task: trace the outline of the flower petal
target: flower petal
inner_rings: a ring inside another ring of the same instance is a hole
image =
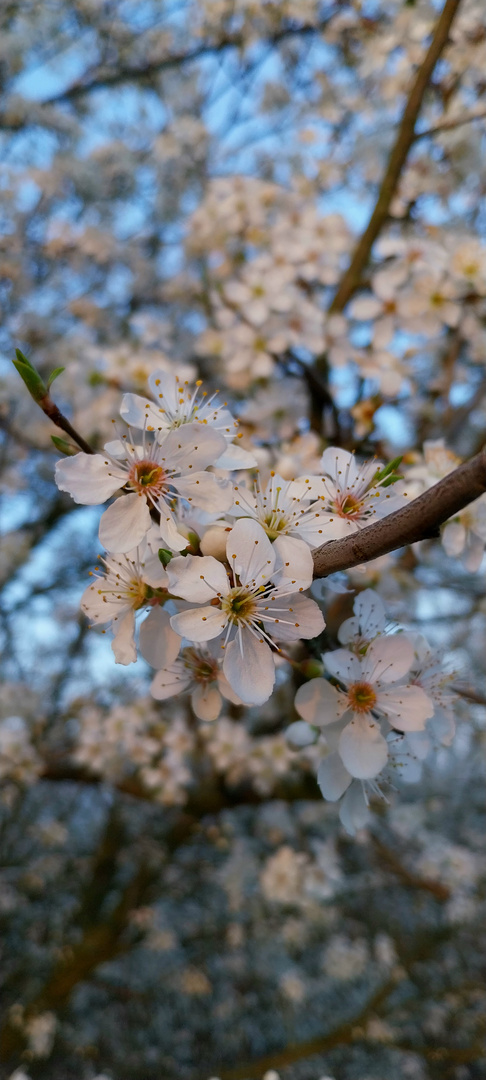
[[[435,708],[434,704],[421,687],[414,685],[404,685],[387,689],[380,690],[377,697],[377,708],[384,712],[391,726],[402,731],[420,731],[424,729],[426,720],[433,716]]]
[[[363,663],[362,676],[366,681],[392,683],[403,677],[409,671],[414,659],[414,651],[412,641],[404,634],[400,633],[392,635],[385,635],[372,642],[368,649]]]
[[[340,755],[336,752],[331,754],[320,762],[318,769],[317,776],[318,783],[324,798],[329,801],[337,801],[343,794],[352,782],[352,778],[348,771],[343,764]]]
[[[103,514],[100,521],[99,534],[100,541],[107,551],[125,553],[140,544],[146,535],[152,523],[149,509],[145,497],[136,493],[120,496]]]
[[[175,595],[191,602],[207,604],[217,596],[225,596],[229,590],[229,585],[227,575],[223,565],[212,556],[188,556],[172,559],[168,567],[169,589]]]
[[[274,569],[276,556],[271,543],[261,525],[249,518],[242,518],[237,521],[228,538],[226,551],[229,565],[240,578],[243,584],[261,584],[269,579]]]
[[[158,671],[151,683],[150,691],[153,697],[157,700],[164,700],[183,692],[187,689],[191,681],[191,677],[190,673],[181,660],[178,660],[159,671]]]
[[[361,665],[359,659],[349,651],[345,649],[340,649],[323,654],[323,660],[327,669],[332,676],[347,684],[359,681],[363,677]]]
[[[275,680],[275,667],[272,652],[268,645],[263,641],[258,640],[250,631],[243,629],[238,637],[226,646],[223,665],[224,674],[231,686],[244,704],[253,705],[263,704],[271,695]]]
[[[85,505],[96,505],[104,502],[126,483],[127,471],[121,467],[117,469],[113,463],[98,454],[91,455],[84,453],[80,453],[74,456],[62,459],[56,463],[55,472],[56,484],[60,490],[68,492],[76,502]]]
[[[275,572],[280,571],[278,581],[279,585],[287,581],[291,582],[296,592],[301,589],[305,590],[309,588],[313,579],[313,561],[310,548],[306,542],[290,536],[281,536],[274,541],[273,548],[276,555]]]
[[[162,606],[155,606],[140,627],[139,646],[141,654],[146,661],[156,669],[164,668],[171,664],[177,658],[181,643],[181,638],[171,627],[169,614]]]
[[[229,480],[224,480],[209,472],[199,471],[181,477],[174,478],[173,484],[181,497],[192,503],[197,507],[209,513],[217,513],[229,510],[233,504],[233,486]]]
[[[370,718],[355,716],[351,721],[342,731],[339,742],[339,753],[344,764],[351,776],[360,779],[370,779],[376,776],[383,768],[388,760],[388,748],[386,740],[382,735],[379,724]]]
[[[116,632],[111,643],[111,647],[115,657],[115,662],[123,665],[127,665],[137,660],[137,653],[134,640],[135,618],[133,610],[129,610],[122,619],[115,624],[116,628]]]
[[[356,831],[364,826],[368,823],[370,816],[370,811],[366,801],[363,789],[363,785],[354,781],[345,794],[340,807],[339,817],[346,831],[351,835],[355,835]]]
[[[323,615],[317,604],[309,598],[298,593],[287,596],[270,596],[263,600],[257,602],[258,616],[261,620],[272,637],[280,641],[290,641],[313,638],[322,632],[325,626]]]
[[[326,679],[318,677],[308,681],[298,689],[295,699],[295,709],[306,722],[319,727],[326,726],[339,720],[346,708],[346,702],[342,703],[341,699],[337,692]]]
[[[227,625],[227,619],[220,609],[212,606],[206,606],[187,610],[171,617],[171,626],[176,633],[190,641],[195,642],[207,641],[220,635]]]
[[[219,690],[214,686],[200,685],[195,688],[191,696],[191,703],[193,711],[198,718],[204,721],[213,721],[217,719],[220,713],[222,705],[222,699]]]

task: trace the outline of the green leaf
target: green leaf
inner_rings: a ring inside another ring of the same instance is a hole
[[[167,549],[161,548],[158,551],[158,556],[160,561],[165,568],[168,565],[173,557],[173,553]]]
[[[383,482],[383,480],[393,474],[400,464],[402,460],[403,456],[399,456],[391,461],[388,465],[384,466],[382,470],[377,470],[371,482],[370,487]],[[389,482],[395,482],[396,479],[402,479],[397,475],[395,475],[395,480]],[[387,484],[382,486],[388,486]]]
[[[65,368],[64,366],[54,369],[48,379],[47,386],[48,391],[53,382],[58,376],[64,372]]]
[[[78,452],[73,446],[61,437],[51,435],[51,439],[56,449],[67,456],[72,456]]]
[[[13,363],[24,382],[28,391],[35,401],[39,402],[48,395],[48,390],[42,378],[36,369],[28,359],[23,354],[19,349],[16,349],[16,358]]]

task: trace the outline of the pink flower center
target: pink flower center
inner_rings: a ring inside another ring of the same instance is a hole
[[[128,481],[133,490],[147,494],[154,498],[159,497],[163,492],[167,490],[167,475],[164,470],[159,464],[148,459],[144,459],[134,463],[129,473]]]
[[[367,713],[373,708],[377,700],[376,694],[373,688],[369,683],[363,682],[351,685],[348,689],[348,695],[349,705],[352,710],[357,713]]]
[[[203,656],[194,649],[188,648],[183,650],[182,655],[184,666],[190,670],[193,678],[197,682],[203,684],[216,681],[218,673],[218,665],[215,659],[208,656]]]
[[[341,517],[349,518],[352,517],[358,517],[361,513],[363,505],[362,501],[358,499],[353,495],[348,492],[335,501],[335,512]]]

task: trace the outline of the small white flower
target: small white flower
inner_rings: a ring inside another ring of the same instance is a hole
[[[141,446],[125,440],[106,444],[104,454],[89,455],[84,453],[63,459],[56,464],[56,483],[60,490],[69,492],[77,503],[95,505],[105,501],[121,488],[127,487],[129,493],[121,495],[102,515],[99,534],[101,543],[110,552],[125,553],[138,546],[146,536],[152,524],[150,508],[160,512],[160,534],[164,543],[174,550],[181,550],[187,546],[187,538],[179,532],[173,509],[181,499],[209,512],[228,511],[233,501],[232,486],[204,470],[215,462],[225,448],[224,438],[215,431],[200,424],[188,424],[168,433],[160,443],[147,442],[145,435]]]
[[[224,652],[223,671],[231,687],[245,704],[261,704],[269,698],[274,685],[275,671],[272,650],[275,637],[279,642],[316,637],[324,627],[324,621],[317,603],[299,594],[312,582],[312,555],[306,545],[298,543],[292,567],[287,566],[285,538],[272,544],[259,524],[249,519],[239,519],[230,534],[227,543],[227,560],[230,567],[231,580],[223,565],[211,556],[172,559],[169,569],[170,591],[184,599],[206,605],[187,610],[172,617],[171,625],[177,633],[193,642],[209,641],[224,634]],[[282,557],[280,543],[285,547]]]
[[[264,490],[257,485],[253,493],[243,486],[235,486],[235,504],[231,513],[237,516],[245,515],[254,519],[262,526],[270,540],[275,540],[279,537],[290,536],[307,543],[312,549],[323,542],[322,522],[327,522],[313,505],[309,506],[309,498],[294,492],[295,486],[292,481],[286,481],[273,471]]]
[[[406,505],[405,497],[394,492],[390,495],[390,487],[382,487],[382,481],[373,482],[382,467],[379,462],[375,461],[359,464],[353,454],[336,447],[329,447],[324,452],[321,459],[322,476],[311,476],[297,480],[291,490],[293,494],[312,499],[319,499],[320,528],[324,531],[320,541],[346,536],[370,524],[374,516],[382,517]]]
[[[427,719],[433,715],[434,707],[430,699],[419,686],[405,684],[401,681],[412,666],[414,653],[412,643],[402,635],[378,637],[361,658],[343,648],[324,655],[323,659],[330,674],[339,681],[343,689],[334,688],[325,678],[316,678],[301,686],[296,694],[295,706],[300,716],[309,723],[320,728],[326,727],[326,740],[331,750],[336,751],[342,762],[333,780],[329,772],[337,763],[325,764],[331,759],[325,759],[321,767],[340,791],[334,796],[338,799],[354,777],[362,780],[375,778],[386,764],[388,757],[388,746],[381,729],[382,720],[386,720],[391,728],[406,732],[423,730]],[[336,724],[341,721],[339,728],[328,733],[328,725]]]
[[[180,657],[156,673],[151,685],[151,693],[156,700],[165,700],[187,690],[191,690],[191,705],[196,716],[201,720],[210,721],[216,720],[220,713],[223,701],[223,697],[236,704],[241,704],[239,697],[233,692],[225,677],[221,668],[221,662],[206,646],[193,646],[182,649]]]
[[[130,426],[154,432],[159,440],[168,432],[189,423],[198,423],[208,426],[219,433],[225,439],[225,445],[221,454],[213,463],[216,467],[230,470],[254,467],[258,463],[252,454],[233,442],[238,436],[238,423],[224,404],[217,404],[215,394],[208,398],[207,392],[199,390],[202,384],[199,379],[193,387],[189,382],[161,369],[150,376],[148,381],[154,400],[134,394],[124,394],[120,411],[122,417]]]

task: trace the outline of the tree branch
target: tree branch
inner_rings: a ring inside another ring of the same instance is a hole
[[[486,450],[483,450],[469,461],[461,465],[435,485],[401,509],[355,533],[346,537],[326,543],[314,551],[314,576],[318,578],[362,564],[402,547],[434,536],[441,525],[483,494],[486,490]]]
[[[329,313],[341,312],[359,286],[362,274],[368,262],[372,247],[380,232],[388,216],[391,203],[396,192],[402,171],[410,149],[415,140],[415,126],[422,104],[424,96],[435,67],[448,40],[450,28],[459,8],[460,0],[447,0],[436,25],[432,40],[423,62],[417,74],[404,111],[396,140],[391,152],[374,209],[367,227],[358,242],[350,263],[341,280],[329,309]]]

